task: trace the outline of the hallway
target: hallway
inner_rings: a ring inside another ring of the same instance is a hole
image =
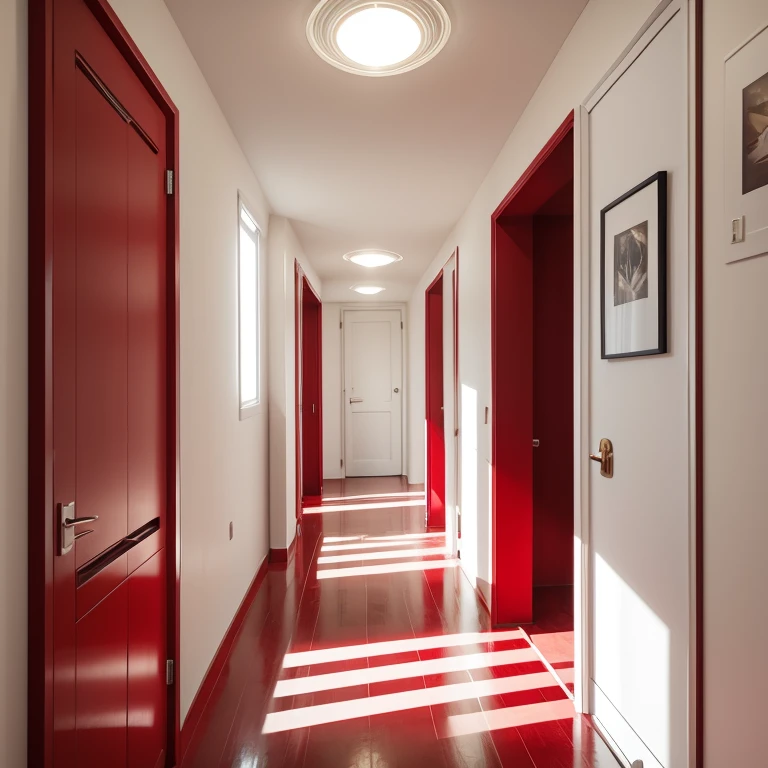
[[[425,533],[423,491],[400,478],[327,480],[322,507],[306,509],[294,554],[288,564],[272,564],[248,611],[192,739],[183,768],[290,766],[342,768],[427,766],[602,767],[617,765],[613,756],[585,718],[575,715],[563,689],[548,671],[522,631],[515,628],[491,633],[488,616],[456,562],[446,557],[442,535]]]

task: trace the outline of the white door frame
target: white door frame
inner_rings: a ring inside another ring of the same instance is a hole
[[[593,711],[593,703],[589,698],[593,661],[591,586],[590,489],[589,396],[590,332],[590,198],[589,175],[589,114],[674,15],[679,12],[686,14],[688,30],[688,122],[689,214],[688,239],[689,261],[689,320],[687,346],[689,378],[689,572],[690,595],[688,674],[688,768],[701,765],[702,756],[697,753],[697,719],[701,717],[697,704],[698,634],[697,598],[701,587],[697,580],[698,525],[697,520],[697,465],[696,454],[698,434],[697,413],[697,247],[697,133],[696,118],[698,113],[696,80],[698,64],[696,45],[697,14],[700,0],[662,0],[615,63],[575,111],[574,128],[574,489],[574,595],[575,707],[578,712],[588,714]],[[621,754],[611,745],[618,758]]]
[[[401,388],[402,400],[401,417],[402,421],[401,438],[401,475],[406,475],[407,461],[407,420],[409,403],[407,337],[408,328],[407,319],[407,305],[402,303],[360,303],[349,302],[340,305],[341,337],[341,421],[341,455],[343,459],[343,464],[341,468],[341,479],[347,478],[345,385],[346,379],[346,326],[345,316],[347,312],[375,311],[399,311],[402,325],[401,355],[402,359],[402,383]]]

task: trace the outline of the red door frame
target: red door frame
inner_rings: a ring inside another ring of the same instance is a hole
[[[53,220],[53,19],[57,0],[29,0],[28,15],[29,118],[28,197],[29,210],[42,211],[42,227],[38,215],[29,221],[29,374],[28,613],[28,762],[29,766],[53,766],[53,568],[57,530],[54,524],[53,475],[53,389],[52,328]],[[168,649],[175,666],[174,682],[169,687],[167,765],[173,765],[180,747],[179,628],[181,545],[180,539],[179,400],[179,118],[178,109],[106,0],[83,0],[86,5],[166,117],[166,153],[170,170],[174,171],[174,194],[167,198],[167,250],[168,284],[167,309],[168,498],[166,522],[166,569],[168,581]]]
[[[301,411],[303,379],[303,345],[309,341],[315,341],[318,353],[317,379],[315,383],[315,390],[318,396],[318,438],[314,448],[309,449],[316,450],[318,475],[316,486],[319,490],[318,496],[322,496],[323,476],[322,381],[322,304],[321,299],[297,261],[295,261],[294,269],[295,283],[295,305],[294,309],[295,325],[295,445],[296,467],[296,518],[300,520],[304,503],[303,476],[304,465],[303,454],[302,416]],[[312,307],[312,311],[317,313],[317,322],[311,325],[316,332],[308,337],[304,330],[305,325],[304,321],[307,304]]]
[[[509,284],[532,284],[531,262],[523,256],[531,245],[530,216],[526,225],[525,214],[531,214],[558,189],[558,180],[537,173],[548,159],[568,140],[573,141],[574,112],[571,112],[523,174],[492,215],[491,226],[492,453],[492,545],[491,620],[493,626],[531,622],[533,618],[532,594],[533,584],[533,464],[532,449],[533,411],[532,407],[533,387],[532,377],[513,375],[522,366],[533,371],[532,295],[515,295],[515,301],[504,300]],[[529,404],[512,415],[499,409],[503,390],[505,403],[521,402]],[[518,333],[504,336],[507,348],[503,357],[498,348],[500,327],[514,327]],[[500,471],[500,465],[514,466],[519,476],[530,477],[530,483],[516,481],[508,472]],[[513,219],[501,222],[510,213],[521,216],[519,223]]]
[[[442,310],[438,317],[437,323],[433,323],[430,304],[440,282],[441,309],[446,298],[448,288],[444,281],[445,265],[425,291],[425,411],[426,433],[426,499],[427,525],[429,529],[444,530],[446,523],[445,497],[446,498],[445,442],[444,420],[443,418],[442,439],[435,435],[432,428],[431,406],[434,396],[432,389],[434,375],[432,370],[439,358],[439,378],[444,381],[443,362],[443,319]],[[453,375],[454,397],[454,423],[456,431],[454,437],[458,437],[459,397],[459,341],[458,337],[459,321],[459,248],[457,247],[451,257],[454,261],[454,268],[450,290],[453,312]],[[433,486],[436,482],[441,505],[433,506]],[[457,475],[459,471],[458,460],[453,468]],[[436,460],[438,472],[434,472],[433,465]]]

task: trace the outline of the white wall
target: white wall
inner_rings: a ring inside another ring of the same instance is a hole
[[[342,477],[341,461],[343,457],[342,449],[343,445],[342,434],[343,382],[342,357],[341,303],[323,303],[322,321],[323,325],[322,383],[323,389],[323,478],[333,479]]]
[[[270,220],[270,233],[267,250],[269,263],[269,289],[268,310],[270,371],[269,382],[270,403],[269,408],[270,448],[269,475],[270,549],[287,549],[295,536],[296,489],[295,482],[296,461],[295,418],[296,397],[295,388],[295,261],[299,262],[314,290],[321,296],[321,283],[306,257],[289,220],[273,215]]]
[[[768,21],[766,0],[732,0],[732,2],[704,2],[704,371],[705,467],[704,490],[705,751],[705,768],[764,765],[766,761],[761,709],[765,681],[768,676],[768,605],[765,594],[768,577],[768,501],[765,478],[768,465],[768,341],[768,305],[764,297],[768,279],[768,255],[726,266],[727,245],[724,239],[723,170],[724,58]]]
[[[591,0],[568,37],[470,205],[418,284],[411,299],[409,313],[409,388],[412,393],[424,392],[424,292],[456,247],[460,248],[459,271],[459,341],[462,430],[462,564],[471,577],[479,576],[484,583],[490,581],[490,517],[489,476],[491,453],[490,427],[484,424],[484,410],[491,402],[490,293],[491,214],[570,111],[576,107],[598,82],[632,39],[655,7],[657,0]],[[424,400],[416,396],[411,398],[411,413],[408,426],[408,474],[411,482],[424,482]],[[476,568],[469,547],[477,548]]]
[[[5,533],[0,539],[0,766],[26,765],[27,567],[27,254],[27,19],[26,0],[8,0],[0,4],[0,188],[0,524]]]

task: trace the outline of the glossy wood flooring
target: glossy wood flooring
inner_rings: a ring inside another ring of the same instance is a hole
[[[398,478],[327,481],[322,507],[306,509],[294,556],[287,566],[271,566],[242,626],[183,762],[184,768],[263,768],[267,766],[319,768],[404,768],[507,766],[511,768],[613,768],[618,764],[586,719],[575,715],[565,688],[548,672],[527,634],[517,629],[491,632],[488,616],[456,562],[446,557],[442,536],[425,532],[423,492]],[[572,676],[565,665],[559,673],[569,683]]]

